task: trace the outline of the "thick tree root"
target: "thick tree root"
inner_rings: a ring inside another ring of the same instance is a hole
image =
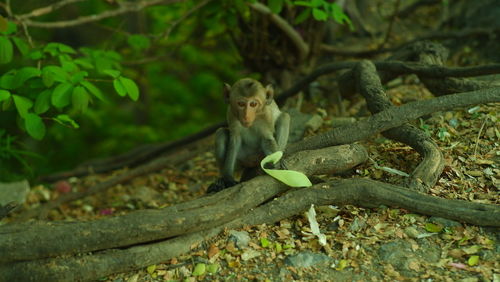
[[[415,150],[424,158],[412,173],[407,183],[408,187],[421,192],[427,192],[437,181],[444,168],[444,158],[439,148],[430,136],[426,135],[423,131],[407,123],[401,126],[390,129],[381,133],[387,138],[401,142],[410,146]],[[393,107],[383,88],[379,77],[373,64],[369,61],[362,61],[354,70],[356,78],[358,82],[359,91],[367,101],[368,108],[372,114],[374,114]]]
[[[133,212],[122,216],[118,216],[87,222],[55,223],[48,223],[42,222],[34,223],[12,224],[0,227],[0,253],[9,255],[0,255],[0,263],[10,261],[27,260],[76,253],[82,253],[112,248],[123,247],[172,237],[201,230],[220,225],[246,213],[251,209],[274,197],[287,189],[283,184],[267,176],[261,176],[227,189],[217,194],[158,210],[145,210]],[[353,144],[327,148],[319,150],[299,152],[286,160],[290,169],[301,171],[307,175],[344,172],[367,160],[367,151],[360,145]]]

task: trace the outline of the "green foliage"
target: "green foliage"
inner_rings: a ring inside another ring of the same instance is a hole
[[[310,1],[294,1],[293,3],[294,5],[306,7],[305,9],[301,11],[295,19],[295,24],[299,24],[304,21],[310,18],[311,14],[315,20],[320,21],[325,21],[331,18],[332,19],[339,24],[347,24],[351,30],[355,30],[349,17],[343,12],[341,7],[336,3],[325,0],[312,0]]]
[[[0,16],[0,122],[5,133],[0,140],[0,179],[6,179],[18,172],[32,176],[70,168],[85,160],[118,154],[144,143],[163,142],[181,137],[222,119],[225,108],[221,93],[222,82],[232,83],[243,74],[240,59],[228,36],[228,29],[237,27],[238,17],[245,13],[249,16],[248,0],[223,0],[210,2],[190,16],[184,17],[199,1],[185,1],[173,4],[153,6],[140,12],[148,23],[135,28],[123,22],[124,18],[110,18],[99,22],[100,29],[93,25],[79,27],[75,29],[29,29],[33,44],[29,43],[22,28]],[[96,14],[114,8],[104,1],[91,0],[73,4],[79,14],[71,14],[73,10],[62,8],[40,18],[47,22],[90,14]],[[36,8],[18,1],[10,1],[14,11]],[[29,152],[39,152],[44,155],[38,158]],[[78,36],[66,36],[77,30]],[[28,163],[36,170],[30,173]],[[171,25],[181,19],[180,25]]]
[[[121,68],[120,62],[121,56],[115,52],[82,48],[80,53],[70,46],[60,43],[52,42],[30,50],[28,45],[19,37],[15,35],[17,28],[13,23],[8,22],[8,28],[0,36],[0,63],[4,64],[9,63],[13,60],[13,46],[11,39],[15,42],[20,56],[29,59],[27,63],[34,66],[21,66],[17,68],[12,68],[0,77],[0,100],[3,106],[2,110],[7,111],[11,108],[12,100],[20,118],[24,120],[22,129],[35,139],[40,140],[44,137],[46,124],[40,114],[44,115],[46,120],[60,120],[52,117],[58,112],[65,111],[69,114],[73,114],[73,110],[84,114],[93,98],[87,93],[89,92],[100,100],[104,100],[101,90],[91,82],[89,71],[96,77],[102,76],[108,72],[121,73],[117,69]],[[120,96],[129,95],[132,100],[137,101],[139,94],[138,88],[134,81],[126,77],[118,76],[113,82],[116,90]],[[122,88],[116,88],[117,81],[121,84]]]
[[[32,174],[32,171],[26,160],[26,157],[33,157],[40,158],[40,156],[32,152],[25,150],[19,148],[22,147],[17,140],[19,138],[14,136],[8,135],[4,129],[0,129],[0,167],[3,169],[0,169],[0,179],[9,181],[12,180],[12,181],[21,179],[27,175]],[[12,170],[4,169],[8,167]]]

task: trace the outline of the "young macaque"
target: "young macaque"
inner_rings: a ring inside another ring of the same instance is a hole
[[[271,84],[264,87],[259,81],[249,78],[239,79],[232,87],[226,83],[224,89],[224,97],[229,106],[227,112],[228,128],[221,128],[217,130],[215,143],[215,155],[222,177],[208,188],[207,193],[217,192],[237,184],[233,176],[236,167],[249,168],[256,168],[264,157],[277,151],[283,151],[288,143],[290,119],[288,114],[280,111],[273,98],[274,92]]]

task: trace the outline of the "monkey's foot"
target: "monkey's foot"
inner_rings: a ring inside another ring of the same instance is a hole
[[[207,190],[207,194],[209,194],[216,193],[233,186],[238,184],[239,183],[232,179],[227,179],[219,178],[213,183],[209,186]]]

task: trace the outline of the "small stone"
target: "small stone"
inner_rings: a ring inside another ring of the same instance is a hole
[[[408,227],[404,229],[404,233],[411,238],[418,238],[418,237],[420,233],[416,228],[412,227]]]
[[[12,202],[16,202],[16,204],[21,205],[25,203],[30,188],[29,184],[27,180],[23,180],[23,181],[7,183],[0,183],[0,205],[2,206],[8,203]]]
[[[243,261],[247,261],[256,257],[260,256],[261,254],[260,252],[252,249],[247,249],[241,254],[241,258]]]
[[[295,267],[308,267],[322,265],[327,265],[331,263],[332,259],[326,255],[322,254],[314,253],[307,251],[298,254],[289,256],[285,259],[285,263],[288,265]]]
[[[248,246],[250,239],[249,233],[245,231],[241,231],[231,230],[229,232],[230,235],[229,240],[235,242],[236,246],[240,249],[247,247],[249,247]]]

